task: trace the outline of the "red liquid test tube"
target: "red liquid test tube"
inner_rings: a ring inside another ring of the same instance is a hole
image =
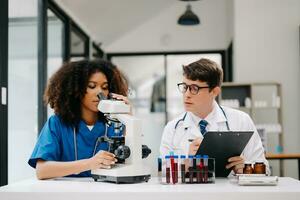
[[[194,156],[193,155],[189,155],[189,169],[188,167],[189,171],[189,183],[193,183],[193,177],[194,173],[192,172],[194,172],[193,165],[193,160]]]
[[[166,183],[170,183],[170,156],[165,156],[166,164]]]
[[[185,183],[185,162],[186,156],[185,155],[181,155],[180,158],[181,168],[180,166],[181,176],[181,183]]]
[[[178,155],[174,155],[174,175],[173,184],[178,183]]]
[[[208,183],[208,157],[209,159],[208,155],[204,155],[203,157],[203,161],[204,173],[204,183]]]
[[[170,157],[171,169],[171,174],[172,182],[174,185],[175,176],[175,172],[174,159],[174,155],[171,155]]]

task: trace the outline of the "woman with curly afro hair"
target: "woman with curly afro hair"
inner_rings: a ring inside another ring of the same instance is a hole
[[[32,154],[28,162],[31,167],[36,168],[36,174],[38,179],[44,179],[68,176],[86,177],[91,176],[90,170],[101,168],[109,168],[117,161],[114,155],[106,150],[108,149],[107,143],[97,143],[97,139],[105,134],[110,137],[116,134],[113,126],[106,127],[104,115],[97,108],[99,101],[97,95],[101,92],[107,97],[110,93],[113,98],[121,99],[129,104],[127,97],[128,85],[126,80],[117,67],[108,61],[102,60],[93,61],[83,60],[85,61],[70,62],[63,65],[50,79],[44,95],[45,102],[53,108],[55,114],[50,117],[44,125]]]

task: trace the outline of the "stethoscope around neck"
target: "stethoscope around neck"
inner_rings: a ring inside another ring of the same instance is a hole
[[[227,130],[230,131],[228,120],[228,119],[223,108],[218,104],[218,105],[220,108],[226,120],[225,122],[226,124]],[[179,123],[184,121],[187,115],[187,112],[186,112],[183,117],[184,118],[179,119],[176,123],[174,129],[176,130],[179,124]]]
[[[74,126],[73,131],[73,135],[74,149],[75,161],[79,160],[78,159],[77,141],[76,133],[76,129]],[[102,137],[98,137],[95,143],[93,153],[93,157],[96,153],[96,151],[99,144],[102,140],[103,137],[105,137],[103,138],[107,137],[107,134],[108,124],[105,124],[105,132],[104,136]]]
[[[96,153],[97,148],[99,144],[99,143],[104,142],[109,142],[107,131],[108,131],[108,127],[110,126],[112,122],[115,123],[120,123],[120,122],[114,119],[109,117],[110,116],[106,116],[107,121],[105,123],[105,132],[104,136],[98,137],[95,143],[93,153],[93,157]],[[76,132],[76,127],[73,127],[73,135],[74,149],[75,161],[79,160],[78,159],[77,141]],[[97,96],[100,100],[107,99],[101,91]],[[111,96],[111,93],[109,93],[109,98],[113,98]],[[123,127],[121,126],[119,126],[118,129]]]

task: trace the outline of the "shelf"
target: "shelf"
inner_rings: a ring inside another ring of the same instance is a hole
[[[280,109],[280,107],[274,107],[270,106],[264,107],[247,107],[243,106],[237,107],[233,107],[225,105],[220,105],[222,106],[231,107],[229,108],[238,109],[245,109],[249,110],[254,109]]]
[[[221,94],[219,98],[220,98],[220,100],[236,99],[239,101],[239,105],[241,106],[245,106],[245,99],[251,97],[251,90],[250,85],[235,85],[233,86],[222,86]]]
[[[251,107],[251,109],[280,109],[280,107],[274,106],[268,106],[264,107]]]

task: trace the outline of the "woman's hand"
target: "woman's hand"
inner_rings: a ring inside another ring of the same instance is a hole
[[[197,151],[198,150],[200,145],[202,141],[203,140],[199,137],[198,137],[194,139],[189,146],[189,155],[195,155]]]
[[[243,172],[244,165],[244,161],[245,161],[243,156],[234,156],[236,157],[232,157],[228,159],[229,164],[226,165],[226,169],[229,169],[233,167],[233,172],[234,170],[235,174],[242,174]]]
[[[112,98],[114,98],[118,100],[121,100],[125,102],[125,104],[130,105],[130,113],[128,114],[132,115],[132,107],[129,100],[128,99],[128,98],[122,95],[113,93],[110,93]]]
[[[124,96],[119,94],[111,93],[110,93],[112,98],[116,98],[115,99],[124,101],[126,104],[130,105],[130,102],[127,97]]]
[[[115,155],[106,151],[99,151],[96,155],[91,158],[87,159],[83,159],[70,162],[64,161],[63,162],[59,161],[45,161],[41,159],[38,159],[36,167],[36,174],[38,179],[43,180],[41,179],[46,179],[66,176],[74,174],[78,174],[85,171],[90,170],[91,170],[102,168],[106,168],[104,169],[111,168],[111,167],[117,160],[115,157]]]
[[[109,152],[105,151],[99,151],[98,153],[88,160],[89,164],[90,171],[91,170],[102,168],[108,169],[112,167],[110,166],[116,163],[114,162],[117,162],[117,158],[116,160],[115,155]]]

